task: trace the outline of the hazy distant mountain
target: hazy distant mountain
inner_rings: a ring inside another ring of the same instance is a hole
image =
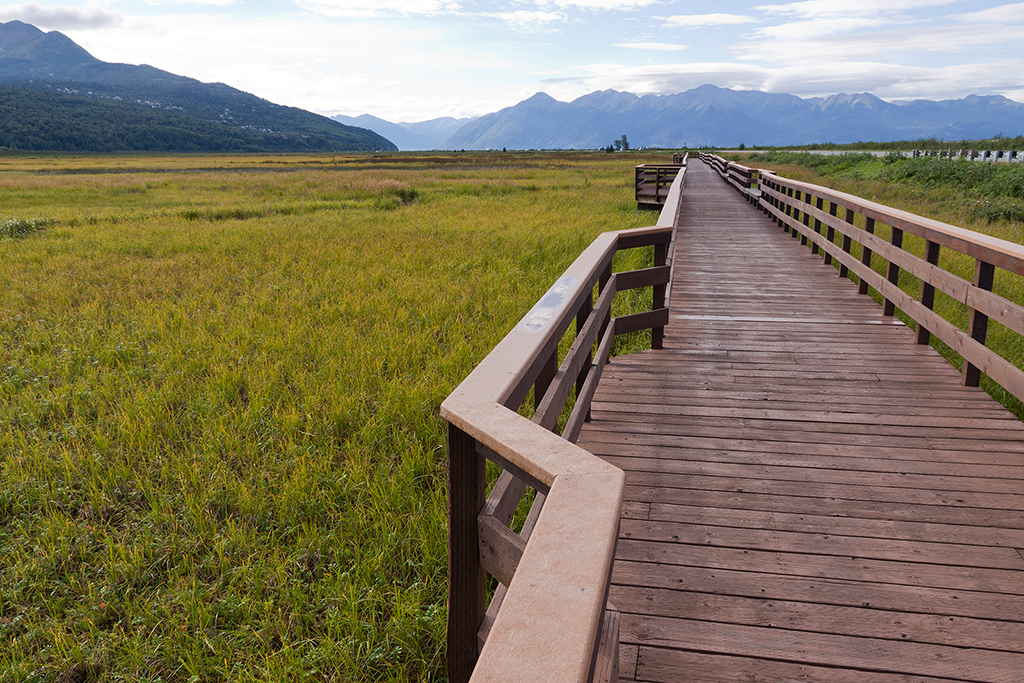
[[[410,151],[433,150],[450,138],[457,130],[474,119],[445,117],[412,123],[393,123],[368,114],[355,117],[337,115],[330,118],[336,121],[348,125],[361,127],[375,132],[396,144],[400,151]]]
[[[0,116],[0,145],[19,149],[88,151],[147,150],[174,151],[356,151],[393,150],[397,147],[376,132],[344,125],[305,110],[277,105],[223,84],[207,84],[144,65],[139,66],[101,62],[58,31],[45,33],[31,25],[16,21],[0,24],[0,84],[6,84]],[[97,130],[106,132],[94,148],[85,146]]]
[[[707,85],[678,94],[641,96],[612,90],[594,92],[564,104],[543,93],[468,123],[440,146],[447,149],[527,148],[593,148],[607,146],[625,133],[632,146],[675,147],[689,146],[784,145],[870,141],[908,140],[932,137],[940,139],[985,139],[1000,133],[1010,136],[1024,133],[1024,105],[999,96],[971,96],[958,100],[888,103],[868,93],[804,99],[792,95],[730,90]]]

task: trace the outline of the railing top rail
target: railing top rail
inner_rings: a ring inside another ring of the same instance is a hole
[[[856,212],[880,222],[897,228],[1017,274],[1024,275],[1024,246],[893,208],[833,189],[777,176],[772,171],[762,170],[761,175],[782,186],[799,190],[851,209]]]

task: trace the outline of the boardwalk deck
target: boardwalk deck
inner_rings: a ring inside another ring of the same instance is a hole
[[[704,165],[694,161],[688,171],[665,348],[615,359],[607,368],[579,444],[626,471],[626,497],[609,599],[622,614],[620,643],[622,681],[808,681],[824,683],[975,681],[1024,681],[1024,425],[978,389],[960,386],[958,372],[929,347],[916,346],[912,331],[882,314],[881,307],[740,198]]]

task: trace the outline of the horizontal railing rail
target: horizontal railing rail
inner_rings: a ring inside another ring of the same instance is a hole
[[[616,336],[650,328],[652,348],[660,348],[668,314],[672,265],[670,255],[684,173],[679,172],[656,226],[602,234],[582,253],[534,307],[442,404],[440,413],[448,422],[449,490],[449,568],[448,669],[450,683],[467,681],[609,681],[617,679],[618,614],[606,606],[624,484],[623,472],[575,445]],[[612,318],[612,300],[618,291],[651,286],[652,310]],[[620,250],[654,246],[654,266],[636,271],[612,272],[613,257]],[[518,534],[510,526],[529,487],[536,492]],[[503,470],[487,495],[484,477],[488,460]],[[489,605],[485,604],[485,577],[487,573],[499,582]],[[560,360],[559,347],[575,321],[575,337]],[[532,420],[519,413],[532,391],[534,408]],[[572,395],[576,398],[559,434],[558,427]]]
[[[684,169],[688,158],[688,154],[676,154],[673,158],[673,164],[644,164],[635,166],[635,198],[639,210],[660,210],[665,204],[671,187],[680,169]]]
[[[875,289],[883,302],[883,315],[892,316],[898,309],[915,323],[918,344],[929,344],[933,335],[962,358],[962,384],[978,387],[982,373],[1019,400],[1024,401],[1024,371],[1012,359],[987,346],[990,320],[1001,325],[1014,340],[1002,348],[1024,348],[1024,306],[992,290],[998,280],[1003,291],[1024,291],[1024,246],[906,212],[821,186],[783,178],[770,171],[758,171],[759,207],[794,237],[811,246],[812,253],[821,253],[826,264],[836,262],[840,277],[856,276],[861,295]],[[966,308],[966,330],[935,311],[936,293],[944,295]],[[917,297],[900,287],[901,272],[921,280]],[[970,280],[941,265],[964,261],[973,266],[973,276]],[[730,163],[708,154],[706,162],[717,168]],[[909,235],[918,238],[912,250],[904,238]],[[871,267],[881,258],[884,275]]]

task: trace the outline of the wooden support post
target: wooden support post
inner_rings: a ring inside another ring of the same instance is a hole
[[[861,263],[870,268],[872,260],[872,251],[865,246],[862,249]],[[874,235],[875,222],[875,218],[867,217],[865,220],[865,231]],[[865,295],[868,293],[868,282],[861,278],[858,289],[860,294]]]
[[[551,355],[541,368],[534,385],[534,407],[535,411],[539,407],[544,396],[550,386],[558,371],[558,349],[557,345]]]
[[[844,252],[849,254],[851,252],[852,244],[852,239],[849,234],[843,234],[842,247]],[[845,222],[852,226],[854,224],[855,212],[848,207],[845,212]],[[848,267],[841,264],[839,270],[839,276],[843,278],[848,277]]]
[[[834,243],[835,230],[832,225],[828,225],[826,232],[826,238],[829,243]],[[830,202],[830,207],[829,214],[834,217],[837,217],[838,206],[835,202]],[[830,254],[826,253],[824,257],[824,261],[825,265],[831,265],[832,261],[832,258]]]
[[[922,305],[931,310],[934,306],[935,287],[922,279],[920,298]],[[935,265],[939,263],[940,249],[940,244],[930,241],[926,241],[925,258],[928,263]],[[916,343],[920,345],[927,345],[930,341],[930,332],[920,322],[917,324],[916,339]]]
[[[793,215],[794,221],[800,221],[800,212],[794,205],[793,210]],[[799,191],[796,191],[794,197],[794,201],[799,201],[803,198],[803,193]],[[798,231],[794,226],[791,230],[791,237],[795,239],[800,235]]]
[[[805,211],[802,215],[802,224],[809,229],[810,225],[810,214]],[[801,238],[800,242],[802,246],[806,246],[808,242],[807,234],[808,230],[801,231]],[[808,204],[810,203],[812,198],[811,195],[805,193],[803,201]]]
[[[821,230],[822,224],[819,218],[815,218],[814,223],[814,230],[817,234],[821,234]],[[824,201],[822,197],[817,197],[815,206],[819,211],[823,210]],[[819,254],[819,247],[817,243],[813,243],[811,251],[812,254]]]
[[[610,263],[603,273],[599,276],[598,287],[598,297],[602,294],[610,282],[612,275],[612,267]],[[598,338],[602,338],[606,332],[611,320],[610,310],[601,323],[599,329]]]
[[[898,265],[890,261],[887,272],[887,281],[898,287],[900,269]],[[903,234],[903,230],[893,227],[892,229],[891,244],[897,248],[902,248]],[[894,316],[895,310],[895,303],[891,300],[885,299],[883,305],[883,315],[888,316]]]
[[[657,284],[652,287],[653,292],[652,303],[652,310],[657,310],[665,307],[666,284]],[[669,244],[657,244],[654,248],[654,266],[663,266],[667,264]],[[664,326],[652,327],[652,349],[663,349]]]
[[[485,461],[477,454],[475,440],[457,427],[449,423],[448,429],[449,489],[449,585],[447,642],[448,662],[448,680],[452,683],[468,683],[478,656],[477,633],[485,615],[485,577],[479,554],[479,536],[477,517],[485,502]]]
[[[987,334],[988,316],[972,308],[970,314],[968,330],[972,338],[984,346]],[[974,285],[983,290],[992,291],[994,279],[994,265],[980,260],[976,261]],[[971,386],[975,387],[979,385],[981,373],[980,369],[965,360],[963,364],[962,377],[962,383],[966,386]]]
[[[793,206],[790,201],[785,201],[785,215],[788,217],[792,217]],[[782,224],[784,232],[789,232],[790,230],[789,223],[783,220]],[[792,188],[788,188],[786,192],[786,197],[792,198],[794,194],[794,190]]]
[[[580,396],[589,373],[593,364],[593,350],[592,348],[587,351],[587,359],[580,371],[575,384],[575,394],[577,398]],[[593,309],[593,294],[591,290],[591,294],[584,299],[581,308],[577,314],[576,319],[576,333],[579,334],[585,324]],[[588,412],[585,421],[591,421],[591,414],[588,408]]]

